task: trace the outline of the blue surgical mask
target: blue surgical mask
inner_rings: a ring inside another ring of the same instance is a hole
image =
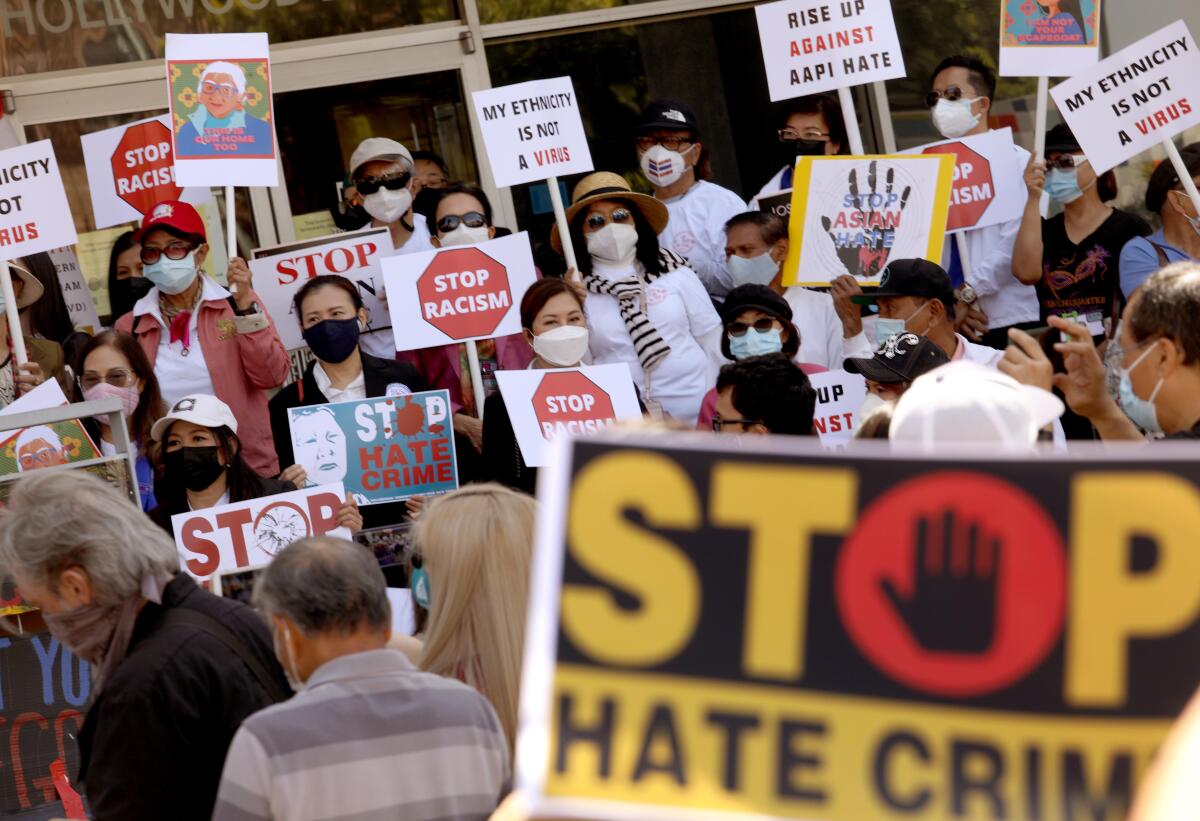
[[[746,284],[768,285],[779,272],[779,265],[771,257],[769,251],[751,258],[746,258],[735,255],[727,257],[727,267],[735,286]]]
[[[197,269],[195,259],[195,249],[185,257],[179,260],[171,260],[163,253],[155,263],[143,265],[143,275],[149,280],[163,293],[170,295],[176,295],[185,291],[193,282],[197,274]]]
[[[1119,369],[1119,402],[1123,411],[1132,422],[1140,428],[1152,434],[1163,433],[1158,420],[1154,401],[1163,383],[1163,377],[1159,378],[1148,399],[1143,399],[1137,396],[1133,389],[1130,373],[1152,352],[1153,346],[1146,350],[1127,368]]]
[[[1078,167],[1069,169],[1053,168],[1046,174],[1044,189],[1046,193],[1053,201],[1065,204],[1076,200],[1084,194],[1078,183]]]
[[[881,343],[893,335],[905,332],[907,323],[932,303],[927,302],[904,319],[880,317],[876,319],[875,330],[875,335],[877,342]]]
[[[729,336],[730,350],[735,359],[740,360],[748,357],[782,352],[782,331],[778,328],[772,328],[764,332],[760,332],[753,328],[749,328],[742,336]]]

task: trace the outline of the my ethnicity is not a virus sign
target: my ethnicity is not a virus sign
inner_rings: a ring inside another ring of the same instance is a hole
[[[1050,94],[1064,119],[1073,131],[1089,161],[1098,173],[1108,170],[1149,148],[1200,123],[1200,55],[1196,41],[1183,21],[1179,20],[1115,53],[1088,70],[1078,74],[1050,89]]]
[[[472,99],[495,180],[500,188],[594,170],[578,103],[570,77],[563,76],[473,92]]]
[[[835,89],[906,76],[904,61],[895,27],[890,0],[780,0],[757,6],[755,10],[770,98],[773,102]]]
[[[392,502],[416,496],[445,493],[458,487],[457,465],[448,391],[442,390],[292,408],[287,411],[295,461],[305,469],[310,485],[340,483],[363,505]]]
[[[1097,448],[1048,459],[997,459],[987,454],[897,458],[883,445],[835,455],[803,436],[757,443],[693,434],[642,434],[621,431],[559,443],[542,473],[515,777],[535,816],[628,819],[809,818],[836,821],[965,818],[1124,818],[1140,778],[1200,679],[1200,552],[1200,446],[1119,455]]]
[[[837,157],[802,157],[797,160],[789,225],[789,252],[782,271],[785,285],[824,286],[839,275],[850,274],[861,285],[876,285],[889,259],[918,258],[941,260],[955,163],[950,153],[924,156],[876,155]]]
[[[77,234],[51,141],[47,139],[0,151],[0,260],[8,260],[77,243]]]

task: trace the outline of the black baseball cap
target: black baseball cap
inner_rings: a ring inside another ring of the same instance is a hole
[[[793,312],[789,303],[772,289],[764,285],[750,283],[737,286],[728,293],[721,308],[722,323],[727,325],[746,309],[754,309],[790,321],[793,317]]]
[[[1052,128],[1046,133],[1044,153],[1048,154],[1052,152],[1067,153],[1081,152],[1081,146],[1070,128],[1064,123],[1060,123]]]
[[[949,362],[949,358],[941,348],[927,338],[908,332],[894,334],[884,340],[871,358],[845,358],[843,366],[846,371],[859,374],[872,381],[884,384],[911,382],[919,376]]]
[[[655,100],[644,109],[639,120],[636,132],[640,134],[658,129],[679,130],[690,130],[699,135],[700,131],[696,117],[692,109],[684,103],[674,100]]]
[[[852,297],[852,302],[859,304],[872,304],[882,297],[892,297],[909,296],[939,300],[951,306],[955,301],[954,289],[949,275],[940,265],[921,258],[892,260],[884,268],[881,274],[880,284],[877,290]]]

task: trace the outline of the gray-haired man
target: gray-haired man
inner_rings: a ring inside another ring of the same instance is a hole
[[[248,718],[234,738],[225,765],[213,821],[398,818],[408,821],[487,818],[509,787],[510,769],[506,737],[487,699],[461,682],[418,671],[401,652],[385,649],[390,635],[390,610],[383,576],[373,556],[360,545],[328,537],[303,539],[284,549],[256,580],[254,602],[269,619],[278,655],[298,695]]]

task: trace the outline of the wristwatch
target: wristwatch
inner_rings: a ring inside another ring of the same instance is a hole
[[[974,289],[967,283],[965,283],[956,290],[956,298],[961,302],[967,305],[971,305],[976,302],[978,296]]]

